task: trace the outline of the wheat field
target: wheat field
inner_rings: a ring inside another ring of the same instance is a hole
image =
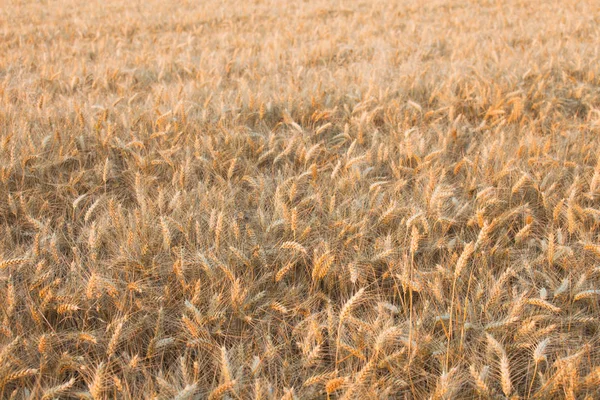
[[[595,0],[278,1],[274,0],[232,1],[4,0],[0,14],[0,399],[19,399],[596,399],[600,398],[600,7]]]

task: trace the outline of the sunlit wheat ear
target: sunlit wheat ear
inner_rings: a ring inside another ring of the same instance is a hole
[[[57,313],[61,315],[68,314],[79,310],[80,308],[77,304],[69,303],[63,303],[59,305],[58,305],[56,309]]]
[[[314,375],[305,380],[302,386],[304,387],[311,386],[317,384],[321,384],[336,375],[335,371],[332,372],[328,372],[320,374]]]
[[[586,290],[576,293],[573,298],[573,301],[578,301],[586,299],[595,299],[600,298],[600,289],[588,289],[590,290]]]
[[[224,216],[222,211],[218,214],[214,230],[215,244],[215,248],[219,249],[221,239],[221,235],[223,227],[223,218]]]
[[[419,246],[419,242],[421,238],[421,236],[417,227],[413,225],[411,232],[410,251],[411,255],[414,255],[417,251]]]
[[[191,398],[194,396],[198,389],[196,383],[192,384],[187,385],[173,397],[173,400],[186,400]]]
[[[471,365],[469,369],[470,373],[475,384],[475,387],[478,393],[482,395],[488,395],[490,390],[486,382],[487,374],[488,376],[489,366],[484,366],[481,372],[477,372],[474,365]]]
[[[105,389],[106,379],[106,366],[105,362],[101,362],[96,368],[91,382],[88,386],[89,387],[89,391],[91,395],[94,400],[103,399],[102,395]]]
[[[355,376],[354,380],[344,394],[342,399],[353,399],[357,394],[360,390],[363,385],[369,378],[373,371],[375,367],[375,362],[372,360],[370,360],[361,368]]]
[[[567,212],[568,232],[571,234],[575,233],[578,225],[577,218],[575,212],[575,208],[577,207],[575,199],[576,193],[574,189],[569,197],[567,204]]]
[[[454,274],[455,278],[460,277],[469,260],[475,249],[475,245],[473,242],[469,242],[465,247],[458,260],[455,267]]]
[[[30,369],[24,369],[5,375],[0,381],[0,390],[3,390],[7,384],[29,377],[38,373],[38,370],[29,368]]]
[[[160,222],[163,240],[163,249],[168,251],[171,247],[171,235],[170,230],[167,219],[165,217],[161,217]]]
[[[11,259],[8,259],[0,261],[0,270],[10,267],[10,266],[14,266],[28,262],[30,260],[26,258],[15,258]]]
[[[340,345],[341,336],[340,335],[342,326],[345,320],[349,315],[353,307],[357,305],[364,293],[364,288],[359,289],[352,297],[347,300],[340,311],[338,319],[339,319],[337,328],[336,333],[336,363],[337,365],[338,353]]]
[[[327,395],[330,395],[341,389],[346,382],[346,378],[342,377],[338,377],[340,378],[334,378],[327,381],[325,385],[325,388]]]
[[[327,251],[319,256],[317,256],[317,252],[315,250],[315,254],[313,258],[313,264],[312,277],[313,281],[317,281],[324,278],[327,274],[335,259],[334,255],[331,254]]]
[[[515,194],[530,181],[530,177],[526,174],[523,174],[519,180],[514,184],[511,190],[511,192],[513,195]]]
[[[6,317],[12,317],[14,313],[16,305],[17,299],[16,300],[15,286],[12,280],[7,286],[5,294],[5,304],[4,304],[6,312]]]
[[[42,400],[47,400],[52,399],[64,394],[73,386],[76,381],[75,378],[71,378],[70,380],[60,385],[55,386],[45,390],[42,396]]]
[[[290,249],[295,251],[303,255],[307,255],[307,251],[306,248],[299,243],[294,241],[289,241],[282,243],[281,248],[284,249]]]
[[[502,390],[504,394],[508,397],[512,392],[512,384],[510,375],[510,371],[509,366],[510,368],[508,357],[504,353],[501,357],[500,361],[501,381]]]
[[[115,328],[112,336],[108,344],[107,351],[107,355],[109,358],[113,356],[116,350],[116,348],[120,339],[120,337],[124,323],[125,322],[119,322]]]
[[[278,282],[282,280],[285,276],[294,266],[295,265],[294,262],[291,261],[289,262],[279,270],[275,276],[275,281]]]
[[[236,381],[230,381],[222,384],[218,386],[213,390],[210,393],[208,397],[209,400],[217,400],[222,399],[224,395],[232,390],[236,383]]]
[[[449,372],[443,372],[439,378],[433,394],[432,398],[437,399],[443,399],[448,397],[452,395],[455,390],[459,387],[459,380],[457,376],[458,367],[453,367]]]
[[[225,347],[221,347],[220,358],[221,374],[224,381],[225,382],[230,382],[233,380],[231,372],[231,368],[229,362],[227,351]]]
[[[551,312],[555,313],[559,313],[562,311],[561,308],[554,305],[548,301],[547,301],[543,299],[535,298],[534,298],[526,300],[529,304],[543,308]]]
[[[499,359],[499,367],[501,380],[501,384],[502,390],[505,396],[509,396],[512,392],[512,383],[510,375],[510,366],[508,357],[504,348],[494,337],[486,333],[487,340],[490,345],[497,355]]]
[[[522,243],[530,234],[532,229],[532,225],[531,223],[524,226],[519,230],[515,236],[515,243],[518,244]]]
[[[103,197],[98,197],[100,198],[96,199],[88,209],[85,214],[84,218],[84,222],[88,223],[89,221],[93,216],[95,212],[101,204],[103,200]]]
[[[534,350],[533,355],[533,359],[536,364],[538,364],[547,358],[545,354],[549,343],[550,343],[550,339],[549,338],[545,338],[537,344]]]

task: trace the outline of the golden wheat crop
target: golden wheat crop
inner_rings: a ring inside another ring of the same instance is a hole
[[[600,8],[595,0],[278,1],[3,0],[0,17],[0,398],[183,399],[534,399],[600,399]]]

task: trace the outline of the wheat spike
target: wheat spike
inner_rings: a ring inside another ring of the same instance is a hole
[[[346,378],[340,377],[338,378],[334,378],[327,381],[325,385],[326,392],[328,395],[335,392],[341,388],[345,384],[346,380]]]
[[[487,374],[488,367],[486,365],[480,373],[478,373],[473,365],[471,365],[469,370],[473,379],[475,383],[476,390],[482,395],[487,395],[489,392],[489,388],[486,382],[485,383],[485,378]]]
[[[314,385],[320,383],[322,383],[331,379],[336,375],[335,371],[331,372],[327,372],[311,376],[306,380],[304,382],[302,386],[305,387]]]
[[[339,324],[341,325],[351,312],[352,308],[356,306],[363,295],[365,290],[362,288],[356,292],[353,296],[346,301],[341,310],[339,316]]]
[[[507,356],[504,352],[500,357],[501,384],[504,395],[508,397],[512,394],[512,384],[510,374],[510,368],[509,361]]]
[[[541,299],[528,299],[527,301],[529,304],[537,306],[545,309],[550,311],[554,313],[558,313],[562,311],[561,308],[556,306],[545,300]]]
[[[297,252],[302,254],[305,255],[307,254],[307,251],[304,246],[303,247],[300,243],[293,241],[285,241],[281,246],[282,249],[292,249]]]
[[[454,273],[455,277],[459,277],[466,266],[469,260],[475,249],[475,246],[473,242],[469,242],[465,247],[458,260],[456,264],[456,267]]]
[[[88,223],[91,218],[96,210],[102,202],[103,201],[103,197],[99,197],[99,198],[95,200],[85,213],[84,220],[85,223]]]
[[[218,215],[214,231],[215,237],[215,245],[217,249],[219,248],[223,226],[223,219],[224,215],[222,211],[218,214]]]
[[[38,373],[38,369],[23,369],[16,372],[8,374],[1,379],[0,382],[0,389],[4,388],[7,384],[13,381],[19,380],[36,374]]]
[[[16,265],[26,263],[30,261],[30,259],[24,258],[16,258],[12,259],[9,259],[1,261],[0,262],[0,270]]]
[[[326,252],[319,257],[315,257],[313,264],[312,277],[313,281],[317,281],[324,278],[327,274],[335,259],[335,257],[328,252]]]
[[[173,397],[173,400],[185,400],[189,399],[194,396],[198,388],[196,383],[192,384],[187,385]]]
[[[71,378],[70,380],[60,385],[55,386],[44,391],[44,393],[42,397],[42,400],[48,400],[54,398],[55,398],[59,395],[63,394],[73,386],[76,381],[75,378]]]
[[[232,390],[235,385],[236,381],[230,381],[220,385],[210,392],[210,393],[208,397],[209,400],[217,400],[221,399],[224,395],[226,393]]]
[[[231,373],[231,369],[230,366],[226,348],[221,346],[220,353],[221,373],[224,381],[229,382],[233,381]]]
[[[591,299],[600,296],[600,289],[589,289],[591,290],[586,290],[579,292],[573,297],[573,301],[578,301],[584,299]]]
[[[161,229],[163,237],[163,249],[168,251],[171,247],[171,235],[170,230],[167,219],[165,217],[161,217],[160,221]]]
[[[295,264],[294,263],[290,261],[283,267],[278,271],[275,277],[275,281],[278,282],[282,280],[289,271],[293,268]]]
[[[91,396],[95,400],[102,399],[102,393],[104,392],[106,380],[106,364],[102,361],[96,368],[92,382],[88,385]]]
[[[107,351],[107,355],[109,358],[113,356],[115,352],[117,344],[118,344],[124,323],[123,322],[119,322],[116,327],[110,340],[108,344]]]
[[[540,363],[541,361],[545,359],[545,354],[547,347],[550,342],[550,338],[546,338],[538,343],[535,348],[533,354],[533,359],[536,364]]]

